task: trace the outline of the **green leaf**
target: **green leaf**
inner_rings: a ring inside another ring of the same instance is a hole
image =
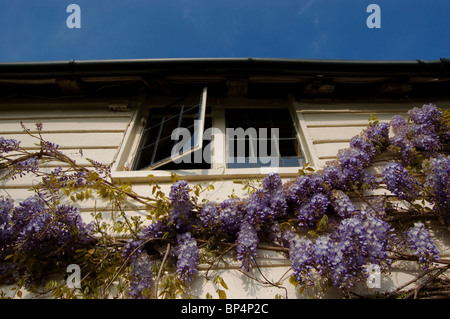
[[[306,287],[302,286],[298,289],[300,290],[298,291],[300,295],[304,292],[305,288]]]
[[[98,179],[99,175],[95,172],[93,172],[91,171],[88,175],[89,182],[90,181],[94,181]]]
[[[219,282],[221,286],[227,290],[228,290],[228,286],[227,285],[222,277],[219,277]]]
[[[51,290],[57,287],[58,285],[56,281],[54,280],[49,281],[46,285],[46,288],[47,290]]]
[[[309,232],[308,230],[308,235],[312,236],[313,237],[318,237],[319,236],[314,230],[310,230]]]
[[[227,296],[225,291],[220,289],[219,288],[216,292],[218,293],[219,297],[219,299],[227,299]]]
[[[298,282],[293,274],[291,277],[290,275],[289,282],[291,284],[295,286],[293,287],[297,287],[298,286]]]
[[[371,125],[375,125],[375,124],[379,123],[379,121],[377,117],[373,114],[371,114],[369,118],[369,122]]]
[[[317,231],[319,231],[326,227],[326,226],[328,222],[328,217],[326,214],[318,221],[317,226]]]
[[[6,261],[7,260],[13,257],[14,255],[15,254],[10,254],[6,256],[4,260]]]

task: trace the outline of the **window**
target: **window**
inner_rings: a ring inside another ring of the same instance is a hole
[[[305,161],[294,122],[288,109],[280,107],[276,108],[259,107],[247,108],[234,108],[227,106],[206,107],[207,90],[205,87],[202,91],[187,98],[164,107],[151,108],[144,126],[138,136],[135,152],[128,148],[132,157],[131,171],[157,170],[161,172],[171,170],[235,169],[269,167],[300,167],[304,165]]]
[[[209,168],[210,165],[208,160],[203,158],[203,132],[212,125],[210,114],[206,115],[206,87],[201,93],[193,95],[181,101],[176,102],[163,108],[152,108],[147,119],[133,165],[133,170],[154,169],[192,169]],[[198,158],[200,153],[201,161],[191,161],[191,154],[194,153],[194,158]]]
[[[288,109],[268,108],[257,108],[243,109],[226,109],[226,116],[227,142],[227,168],[246,168],[270,166],[285,167],[301,167],[305,162],[301,150],[295,127]]]

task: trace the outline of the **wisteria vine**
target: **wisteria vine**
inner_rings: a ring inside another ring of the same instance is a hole
[[[29,286],[47,280],[45,271],[72,262],[83,264],[86,275],[83,282],[82,297],[107,296],[109,287],[119,278],[123,278],[122,295],[131,298],[145,298],[176,297],[197,274],[200,263],[214,264],[227,252],[234,251],[242,272],[248,274],[258,267],[257,258],[259,244],[276,248],[290,260],[293,274],[291,281],[304,287],[313,286],[319,279],[325,279],[332,286],[347,290],[367,278],[367,265],[376,265],[388,273],[396,260],[415,260],[425,272],[443,264],[448,269],[450,261],[441,258],[427,226],[431,222],[450,227],[450,123],[448,114],[432,103],[409,111],[407,120],[401,116],[394,116],[388,124],[372,117],[367,128],[351,140],[348,148],[339,151],[336,159],[317,172],[307,166],[299,170],[298,177],[283,182],[278,174],[270,172],[247,198],[231,197],[219,203],[209,202],[198,203],[199,186],[190,187],[187,181],[176,177],[167,197],[154,182],[152,186],[152,197],[144,197],[133,192],[129,184],[118,185],[111,182],[109,168],[90,159],[93,170],[80,165],[63,154],[56,145],[44,140],[41,134],[43,123],[36,123],[37,134],[24,126],[25,131],[39,141],[40,149],[34,152],[21,148],[19,140],[0,138],[0,173],[2,179],[14,179],[33,173],[43,180],[34,187],[35,195],[17,204],[8,196],[0,196],[0,283],[25,283]],[[93,191],[102,198],[113,202],[120,212],[123,200],[134,200],[148,207],[150,225],[122,213],[123,221],[115,225],[113,235],[99,214],[93,214],[94,220],[88,224],[82,221],[79,209],[63,201],[68,197],[75,202],[93,196]],[[67,164],[46,173],[40,170],[39,162],[58,161]],[[380,176],[373,175],[368,168],[381,158],[387,161]],[[46,285],[58,296],[72,296],[62,286]],[[369,195],[372,190],[385,188],[386,195]]]

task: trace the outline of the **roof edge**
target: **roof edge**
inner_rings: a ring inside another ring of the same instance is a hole
[[[448,77],[450,72],[450,60],[445,58],[436,60],[338,60],[267,58],[249,58],[180,58],[158,59],[130,59],[108,60],[81,60],[37,62],[10,62],[0,63],[0,79],[56,78],[90,77],[99,76],[154,76],[206,74],[248,75],[255,74],[305,76],[317,75],[332,76],[386,76],[409,77],[422,76],[439,78]]]

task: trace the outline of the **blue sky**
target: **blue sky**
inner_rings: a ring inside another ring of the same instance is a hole
[[[450,57],[450,0],[240,0],[131,0],[125,1],[103,0],[0,0],[0,62],[19,61],[101,60],[110,59],[183,58],[211,58],[244,57],[318,59],[383,60],[431,60]],[[369,15],[366,11],[368,4],[380,5],[381,28],[368,28],[365,21]],[[81,7],[81,28],[68,28],[66,22],[70,14],[66,12],[67,6],[73,3]]]

